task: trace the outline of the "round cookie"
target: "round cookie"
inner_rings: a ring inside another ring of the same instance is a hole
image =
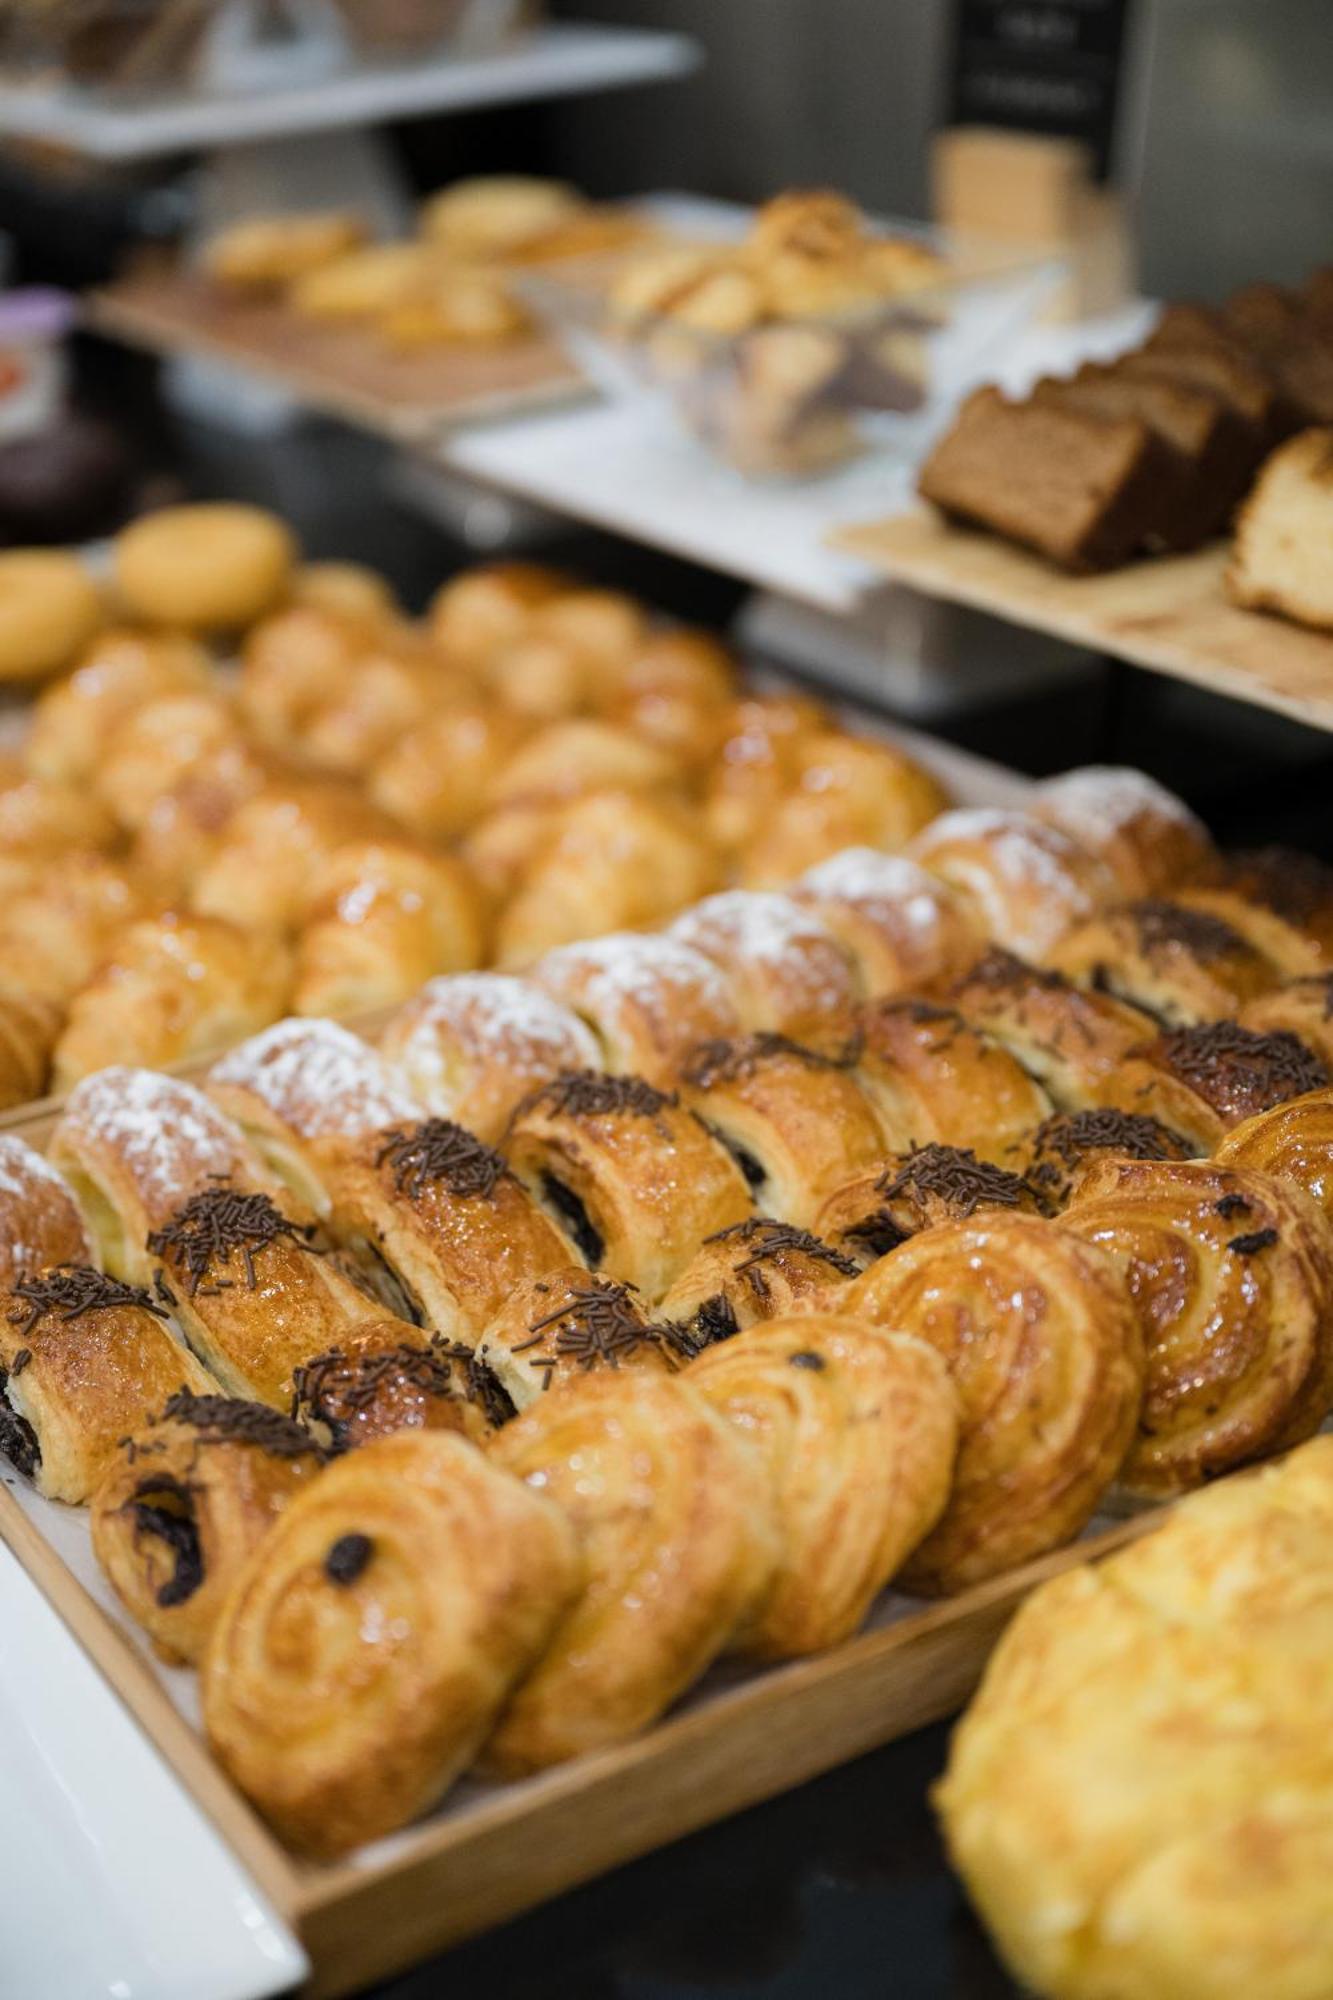
[[[0,680],[19,680],[49,676],[68,665],[103,623],[103,605],[95,583],[78,559],[64,551],[41,549],[0,552]]]
[[[247,625],[272,607],[287,590],[296,552],[293,535],[277,517],[261,509],[235,503],[198,503],[159,510],[131,524],[115,539],[114,552],[116,586],[127,610],[147,623],[196,630],[227,630]]]

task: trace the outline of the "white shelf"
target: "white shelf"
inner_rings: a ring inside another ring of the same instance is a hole
[[[702,60],[698,44],[683,35],[567,23],[543,27],[496,55],[362,67],[309,84],[242,96],[212,92],[119,99],[69,87],[0,84],[0,136],[47,140],[89,157],[115,161],[148,158],[176,151],[230,147],[268,139],[465,110],[499,103],[623,87],[685,75]]]

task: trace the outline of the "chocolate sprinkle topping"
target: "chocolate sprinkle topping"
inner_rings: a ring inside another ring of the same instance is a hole
[[[376,1167],[389,1162],[397,1192],[416,1199],[430,1184],[441,1183],[456,1197],[489,1196],[508,1170],[502,1156],[458,1124],[437,1116],[412,1127],[389,1131],[375,1158]]]
[[[1169,1160],[1189,1157],[1192,1150],[1187,1140],[1150,1115],[1105,1108],[1092,1108],[1069,1113],[1058,1113],[1044,1121],[1035,1134],[1034,1150],[1054,1152],[1067,1167],[1076,1167],[1087,1150],[1111,1150],[1137,1160]]]
[[[1273,1227],[1267,1227],[1250,1233],[1239,1235],[1228,1242],[1227,1247],[1230,1251],[1247,1257],[1262,1251],[1279,1242],[1279,1231]]]
[[[1019,1207],[1028,1189],[1020,1176],[991,1163],[980,1160],[972,1150],[933,1143],[913,1150],[896,1172],[888,1170],[875,1184],[887,1203],[900,1196],[937,1196],[948,1205],[951,1214],[961,1220],[971,1216],[982,1206]]]
[[[257,1289],[256,1256],[278,1240],[311,1251],[315,1225],[298,1225],[283,1213],[265,1192],[246,1192],[224,1185],[214,1185],[195,1193],[163,1228],[149,1235],[146,1248],[183,1273],[190,1298],[213,1295],[231,1287],[232,1279],[212,1279],[215,1271],[239,1256],[248,1290]]]
[[[1294,1035],[1284,1030],[1262,1035],[1230,1021],[1167,1031],[1152,1052],[1176,1075],[1214,1107],[1244,1117],[1272,1107],[1292,1097],[1326,1086],[1329,1080],[1326,1066]]]
[[[681,1069],[682,1079],[693,1087],[706,1090],[718,1085],[743,1080],[753,1075],[767,1062],[786,1056],[811,1069],[825,1071],[846,1068],[856,1061],[860,1051],[859,1040],[837,1053],[824,1052],[795,1041],[780,1033],[760,1032],[743,1037],[712,1039],[699,1044],[690,1053]]]
[[[492,1426],[498,1428],[512,1419],[516,1413],[515,1405],[497,1376],[487,1363],[462,1343],[438,1340],[433,1343],[436,1352],[462,1370],[466,1397],[478,1405]]]
[[[548,1387],[561,1360],[569,1360],[586,1371],[600,1364],[618,1368],[621,1361],[642,1348],[656,1349],[673,1367],[697,1354],[700,1346],[687,1329],[672,1322],[644,1322],[635,1304],[630,1287],[594,1277],[585,1283],[572,1286],[563,1305],[529,1323],[530,1339],[514,1345],[513,1352],[522,1353],[545,1343],[545,1337],[554,1330],[552,1355],[534,1360],[533,1366],[545,1374],[544,1387]]]
[[[147,1292],[88,1266],[69,1264],[54,1268],[37,1277],[21,1277],[13,1287],[15,1297],[23,1302],[9,1314],[10,1323],[28,1335],[46,1318],[69,1322],[91,1311],[127,1307],[145,1311],[162,1321],[168,1316],[163,1308],[154,1304]],[[18,1356],[11,1372],[19,1373]]]
[[[330,1432],[335,1452],[347,1449],[353,1416],[372,1407],[380,1393],[405,1385],[426,1395],[454,1401],[458,1395],[455,1374],[462,1375],[467,1394],[466,1374],[451,1357],[433,1346],[401,1343],[393,1347],[351,1355],[336,1346],[293,1370],[292,1418],[323,1423]]]
[[[724,1292],[718,1292],[707,1299],[699,1306],[691,1323],[691,1331],[705,1347],[730,1338],[740,1331],[739,1320],[734,1308]]]
[[[1056,971],[1037,967],[998,946],[992,946],[950,990],[953,995],[962,995],[977,987],[996,992],[1017,991],[1038,987],[1051,990],[1066,990],[1069,985],[1068,979]]]
[[[735,1240],[755,1247],[734,1267],[736,1275],[748,1274],[768,1259],[788,1253],[800,1253],[827,1264],[842,1275],[853,1277],[858,1274],[858,1267],[849,1257],[808,1230],[770,1218],[750,1217],[711,1234],[703,1241],[713,1243]]]
[[[641,1077],[605,1074],[599,1071],[561,1071],[555,1078],[531,1091],[516,1107],[510,1119],[510,1129],[528,1112],[540,1107],[558,1116],[600,1116],[618,1113],[656,1119],[664,1109],[674,1108],[679,1101],[675,1094],[661,1092]]]
[[[323,1456],[316,1441],[301,1425],[264,1403],[217,1394],[198,1394],[182,1389],[169,1398],[158,1421],[175,1421],[192,1427],[200,1444],[227,1443],[254,1445],[274,1456],[292,1458],[304,1455]]]
[[[1132,921],[1140,949],[1150,958],[1157,953],[1175,948],[1183,949],[1205,964],[1235,953],[1253,956],[1253,949],[1233,927],[1214,915],[1164,900],[1144,899],[1128,906],[1127,913]]]
[[[324,1563],[324,1569],[329,1581],[340,1587],[348,1587],[362,1574],[372,1557],[374,1546],[371,1538],[362,1533],[353,1532],[338,1538],[327,1552]]]
[[[1333,870],[1310,854],[1278,845],[1256,850],[1241,851],[1230,857],[1225,878],[1240,894],[1299,928],[1333,909]]]
[[[814,1372],[823,1372],[827,1365],[825,1359],[814,1350],[802,1350],[788,1357],[789,1365]]]
[[[15,1379],[25,1370],[32,1360],[32,1350],[26,1346],[19,1349],[15,1354],[9,1370],[9,1379]]]

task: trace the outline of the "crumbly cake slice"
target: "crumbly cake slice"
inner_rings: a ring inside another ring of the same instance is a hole
[[[1333,428],[1316,428],[1292,438],[1269,459],[1240,516],[1227,584],[1233,600],[1250,608],[1274,611],[1324,630],[1333,631]]]
[[[1208,389],[1220,396],[1264,445],[1277,441],[1290,420],[1271,372],[1208,308],[1188,304],[1168,305],[1140,351],[1121,362],[1143,372],[1151,372]]]

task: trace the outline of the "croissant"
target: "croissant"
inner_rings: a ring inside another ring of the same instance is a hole
[[[336,1460],[289,1503],[228,1594],[202,1660],[203,1719],[214,1754],[284,1840],[301,1851],[329,1859],[404,1824],[433,1804],[475,1756],[512,1689],[541,1657],[582,1579],[578,1548],[566,1515],[455,1434],[406,1430]]]
[[[9,857],[54,857],[79,848],[97,849],[111,845],[117,837],[117,819],[88,785],[25,772],[15,757],[0,757],[0,852]]]
[[[994,947],[948,990],[946,998],[971,1024],[1005,1046],[1061,1109],[1078,1110],[1097,1104],[1105,1082],[1131,1054],[1154,1036],[1155,1024],[1140,1011],[1099,992],[1080,989],[1056,973],[1038,969]]]
[[[1043,1122],[1019,1149],[1014,1161],[1029,1186],[1033,1187],[1051,1210],[1062,1209],[1068,1202],[1084,1170],[1107,1155],[1144,1160],[1180,1160],[1190,1158],[1196,1150],[1189,1140],[1149,1115],[1095,1107],[1082,1111],[1057,1113]]]
[[[351,786],[324,779],[282,780],[244,802],[227,823],[213,858],[194,884],[192,908],[256,930],[277,931],[295,926],[309,902],[312,884],[321,866],[340,849],[355,841],[392,837],[394,825]]]
[[[304,925],[298,938],[294,1009],[302,1015],[348,1014],[403,1002],[433,975],[469,969],[481,963],[483,948],[482,908],[476,887],[465,865],[452,856],[429,853],[404,843],[376,842],[351,844],[334,852],[310,879]]]
[[[876,1168],[854,1175],[832,1191],[822,1205],[816,1219],[818,1232],[859,1268],[890,1252],[918,1232],[943,1222],[969,1220],[982,1212],[1010,1210],[1039,1213],[1043,1205],[1034,1187],[1018,1174],[979,1157],[970,1149],[929,1143],[906,1153],[894,1155]]]
[[[1146,1342],[1147,1370],[1139,1433],[1122,1472],[1129,1490],[1149,1496],[1171,1495],[1255,1458],[1298,1441],[1316,1429],[1333,1401],[1333,1226],[1307,1196],[1266,1174],[1207,1161],[1167,1162],[1108,1159],[1085,1176],[1062,1219],[1066,1226],[1113,1257],[1132,1293]]]
[[[1031,810],[1102,860],[1113,874],[1119,895],[1130,899],[1158,895],[1205,871],[1215,859],[1207,829],[1180,799],[1142,771],[1129,767],[1087,766],[1037,784]]]
[[[510,757],[489,787],[489,802],[496,807],[528,800],[563,800],[594,791],[653,792],[678,786],[681,774],[679,763],[667,751],[645,742],[626,729],[603,720],[584,717],[551,723],[530,736]]]
[[[835,732],[809,736],[801,752],[799,777],[793,789],[778,801],[763,826],[748,843],[742,855],[741,879],[748,888],[777,887],[845,849],[859,847],[900,849],[948,805],[947,795],[931,774],[897,748]]]
[[[818,1039],[850,1013],[857,997],[851,962],[833,934],[815,914],[783,894],[733,889],[707,898],[675,920],[670,934],[715,963],[723,973],[740,1019],[749,1030]]]
[[[505,1777],[519,1776],[628,1738],[651,1723],[679,1697],[757,1611],[774,1579],[779,1546],[764,1466],[709,1404],[679,1379],[637,1372],[592,1375],[575,1390],[557,1390],[497,1434],[488,1451],[492,1461],[555,1500],[575,1524],[583,1553],[587,1580],[535,1669],[514,1693],[486,1748],[484,1766]]]
[[[32,726],[23,750],[26,764],[37,776],[77,784],[95,772],[105,745],[118,722],[141,704],[167,694],[205,691],[213,682],[213,671],[206,652],[193,641],[181,635],[112,628],[95,638],[71,674],[45,689],[33,704]]]
[[[1278,975],[1272,963],[1231,926],[1215,915],[1177,903],[1148,899],[1107,911],[1069,933],[1050,951],[1049,964],[1080,984],[1088,985],[1138,1007],[1170,1026],[1183,1026],[1233,1016],[1239,1007],[1272,988]]]
[[[514,711],[494,703],[454,701],[405,732],[380,754],[369,775],[369,793],[374,803],[424,840],[445,843],[462,834],[488,807],[497,780],[528,733],[527,721]]]
[[[237,701],[246,723],[258,741],[280,754],[300,755],[308,723],[324,703],[336,698],[349,684],[373,638],[365,621],[318,605],[301,604],[288,606],[259,622],[248,635],[243,648]]]
[[[871,1329],[848,1316],[826,1312],[772,1320],[711,1348],[690,1366],[685,1379],[760,1452],[774,1485],[781,1552],[774,1586],[741,1637],[742,1650],[763,1658],[791,1658],[833,1646],[856,1632],[874,1599],[942,1516],[949,1498],[958,1436],[957,1398],[940,1355],[923,1342]]]
[[[507,562],[475,567],[449,580],[434,597],[427,613],[431,636],[446,658],[482,669],[501,646],[525,633],[536,609],[572,588],[557,572],[527,563]]]
[[[1113,896],[1114,882],[1106,865],[1054,825],[1022,813],[975,806],[944,813],[915,838],[909,850],[911,857],[954,889],[972,913],[975,922],[995,943],[1025,958],[1042,960],[1065,934],[1088,919]]]
[[[1297,1095],[1232,1127],[1214,1154],[1217,1164],[1257,1170],[1302,1189],[1333,1219],[1333,1091],[1324,1088]]]
[[[73,994],[87,983],[120,927],[137,912],[138,895],[124,869],[96,853],[63,856],[58,867],[33,885],[7,898],[0,920],[0,955],[5,963],[22,969],[23,991],[62,1011]]]
[[[223,832],[241,806],[262,791],[273,775],[268,759],[248,742],[236,741],[201,759],[171,788],[155,797],[134,836],[130,866],[150,905],[187,905],[203,872],[210,865]]]
[[[724,850],[739,852],[760,832],[772,811],[799,779],[801,749],[809,734],[827,726],[827,713],[820,704],[804,696],[746,696],[735,702],[715,758],[705,801],[705,817],[710,834]]]
[[[599,690],[601,712],[647,741],[659,745],[695,769],[708,763],[717,751],[727,726],[729,701],[734,690],[736,670],[731,654],[708,632],[677,628],[651,635],[636,651],[612,685]]]
[[[0,1290],[12,1292],[19,1278],[62,1265],[89,1264],[94,1261],[94,1246],[81,1211],[66,1180],[50,1161],[18,1137],[0,1133]]]
[[[960,901],[946,885],[903,856],[883,854],[869,847],[851,846],[812,867],[791,886],[790,895],[817,915],[851,957],[861,991],[871,998],[926,988],[963,971],[981,949],[982,939]]]
[[[702,1041],[739,1032],[740,1024],[723,975],[709,959],[669,936],[615,931],[609,935],[567,945],[546,953],[532,970],[533,983],[569,1008],[591,1031],[594,1064],[618,1074],[635,1074],[663,1087],[674,1081],[684,1057]]]
[[[429,645],[407,633],[372,633],[344,686],[326,691],[304,723],[300,746],[303,757],[321,770],[350,778],[362,777],[403,734],[424,722],[452,693],[471,692],[468,683],[451,682]]]
[[[156,800],[182,782],[193,769],[240,745],[241,733],[235,715],[222,695],[215,691],[170,694],[140,705],[118,720],[103,750],[92,779],[96,794],[121,827],[136,833],[145,823]]]
[[[902,1153],[930,1142],[974,1148],[980,1158],[1002,1164],[1022,1137],[1050,1112],[1049,1098],[1006,1049],[968,1025],[956,1009],[920,1000],[881,1001],[861,1008],[855,1020],[862,1041],[855,1075],[873,1104],[889,1149]]]
[[[1071,1539],[1086,1525],[1133,1443],[1144,1379],[1143,1337],[1129,1293],[1110,1255],[1053,1223],[1020,1214],[997,1214],[926,1230],[869,1268],[840,1296],[840,1312],[929,1342],[946,1361],[960,1401],[959,1447],[950,1504],[903,1571],[904,1587],[931,1594],[956,1591],[1026,1562]]]
[[[803,1228],[758,1215],[714,1233],[703,1241],[691,1262],[659,1304],[659,1317],[669,1325],[682,1326],[699,1348],[762,1322],[786,1316],[833,1298],[840,1283],[856,1275],[858,1266],[838,1249]]]
[[[310,1433],[266,1405],[211,1394],[182,1391],[169,1397],[156,1420],[133,1425],[93,1496],[90,1520],[94,1551],[106,1577],[128,1611],[151,1638],[158,1656],[171,1663],[197,1663],[238,1572],[294,1495],[318,1470],[323,1457]]]

